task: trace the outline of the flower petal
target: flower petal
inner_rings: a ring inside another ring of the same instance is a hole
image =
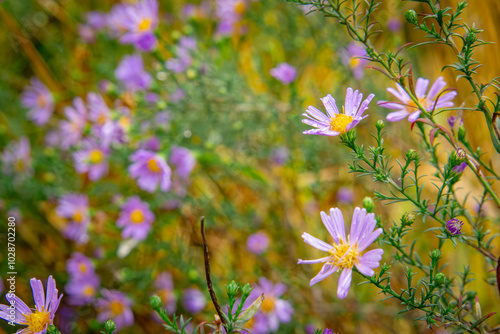
[[[330,93],[325,97],[320,99],[323,103],[326,109],[329,116],[333,118],[337,114],[339,114],[339,111],[336,105],[336,101],[335,100]]]
[[[325,242],[305,232],[302,235],[302,237],[306,243],[320,250],[327,252],[332,248],[332,246]]]
[[[344,268],[339,278],[337,291],[337,295],[339,299],[342,299],[346,297],[349,291],[352,279],[352,269],[348,268]]]
[[[325,264],[320,271],[315,277],[311,279],[310,284],[310,286],[314,285],[319,282],[323,280],[338,270],[338,267],[334,266],[330,264]]]

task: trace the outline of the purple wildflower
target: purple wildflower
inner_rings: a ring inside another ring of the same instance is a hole
[[[101,11],[90,11],[86,13],[86,23],[91,27],[94,29],[99,30],[104,28],[107,24],[107,14]]]
[[[428,93],[429,80],[422,78],[418,78],[415,89],[415,94],[420,105],[428,112],[432,113],[433,111],[438,109],[451,107],[455,104],[450,100],[453,100],[457,94],[454,90],[443,94],[442,90],[446,87],[446,83],[442,77],[438,77],[431,87]],[[397,84],[397,90],[391,87],[387,88],[387,91],[394,95],[401,102],[379,101],[378,105],[389,109],[398,110],[390,113],[386,117],[388,121],[394,122],[399,121],[407,117],[409,122],[413,123],[419,118],[421,111],[406,92],[401,85]]]
[[[368,60],[362,58],[367,56],[365,48],[361,45],[356,42],[351,42],[347,47],[341,54],[342,62],[347,66],[351,67],[354,77],[359,80],[363,78],[364,74],[364,68]]]
[[[192,63],[192,59],[191,52],[196,49],[196,44],[197,44],[195,39],[190,37],[182,37],[179,41],[177,48],[177,58],[171,58],[166,61],[166,68],[170,70],[175,73],[180,73],[185,71]]]
[[[267,326],[268,332],[278,331],[280,323],[286,323],[290,322],[294,311],[290,303],[280,298],[286,292],[286,286],[281,283],[274,284],[266,278],[262,277],[259,280],[259,284],[255,285],[250,295],[245,303],[246,308],[262,294],[264,294],[264,298],[259,313],[264,314],[265,316],[265,323]]]
[[[55,212],[60,216],[68,219],[69,221],[63,233],[65,237],[78,243],[86,243],[88,240],[88,235],[87,231],[90,223],[88,196],[80,194],[69,194],[64,196],[59,200],[59,204]]]
[[[190,175],[196,164],[196,160],[192,152],[188,149],[183,147],[177,146],[173,146],[169,159],[169,163],[175,167],[175,171],[176,175],[180,177],[184,181],[188,179]]]
[[[269,243],[269,238],[267,234],[262,232],[259,232],[252,234],[248,237],[246,245],[247,245],[247,249],[251,252],[258,255],[263,253],[264,252],[265,252],[268,247]]]
[[[87,95],[88,108],[89,112],[89,119],[93,122],[100,126],[101,126],[110,121],[111,117],[111,112],[109,108],[101,95],[92,92]]]
[[[169,314],[173,314],[176,310],[176,303],[177,299],[174,293],[174,287],[171,273],[167,272],[161,272],[157,277],[154,282],[154,286],[156,290],[156,294],[160,297],[164,306]]]
[[[147,236],[151,228],[151,225],[155,219],[154,214],[149,209],[149,205],[146,203],[141,201],[137,195],[128,199],[123,205],[116,226],[123,227],[122,236],[124,238],[133,238],[139,240],[144,240]]]
[[[347,296],[351,284],[352,276],[352,267],[355,266],[363,274],[369,276],[373,276],[374,272],[373,268],[377,268],[382,257],[383,249],[377,249],[371,250],[362,255],[361,254],[382,232],[381,228],[374,230],[376,222],[374,213],[367,214],[366,210],[358,207],[354,210],[349,237],[346,238],[344,220],[341,211],[337,208],[330,210],[330,216],[321,211],[321,217],[324,225],[334,240],[334,244],[329,244],[314,237],[304,232],[302,236],[305,242],[318,249],[330,254],[326,257],[313,260],[303,260],[299,259],[298,264],[325,263],[317,276],[312,279],[310,283],[311,286],[323,280],[340,269],[342,270],[339,280],[337,291],[338,298],[342,299]]]
[[[467,166],[467,163],[465,162],[462,163],[452,168],[452,171],[458,174],[464,173],[463,172]]]
[[[338,189],[337,194],[337,201],[343,203],[352,203],[354,194],[352,189],[348,187],[342,187]]]
[[[79,174],[88,173],[88,176],[91,181],[97,181],[108,173],[109,163],[107,159],[110,153],[109,148],[100,144],[96,143],[96,141],[88,139],[83,142],[83,149],[74,153],[73,156],[76,170]]]
[[[288,148],[284,146],[281,146],[274,149],[271,154],[271,159],[274,164],[279,166],[283,165],[288,161],[290,154],[290,152]]]
[[[217,33],[221,35],[230,35],[234,32],[242,18],[249,5],[248,0],[216,0],[216,15],[219,20],[217,28]]]
[[[127,44],[133,44],[139,51],[150,52],[156,47],[157,41],[154,31],[158,25],[159,13],[159,5],[157,0],[143,0],[127,7],[125,11],[127,18],[122,22],[126,30],[125,34],[120,38],[120,42]]]
[[[187,311],[192,314],[196,314],[202,311],[205,307],[207,303],[206,298],[202,291],[196,288],[190,288],[183,291],[182,304]]]
[[[129,56],[125,56],[121,61],[115,71],[115,75],[120,82],[124,85],[126,89],[132,92],[140,91],[149,89],[151,85],[152,81],[152,77],[149,73],[145,71],[144,67],[144,63],[141,55],[131,55]]]
[[[110,12],[107,17],[107,25],[110,31],[112,36],[117,37],[123,35],[127,30],[127,22],[128,20],[127,9],[129,5],[118,3],[111,8]]]
[[[32,289],[35,305],[34,309],[29,308],[20,298],[10,293],[6,294],[6,299],[15,310],[12,314],[8,305],[0,305],[0,318],[21,325],[29,326],[16,332],[19,334],[45,334],[47,329],[48,325],[52,324],[63,294],[59,296],[55,281],[50,275],[47,281],[47,291],[46,296],[41,280],[33,278],[29,281]]]
[[[2,167],[2,171],[6,174],[10,175],[15,174],[21,176],[30,176],[33,172],[32,165],[30,142],[27,137],[23,137],[17,141],[13,141],[9,143],[1,155]]]
[[[155,191],[159,184],[161,191],[166,192],[171,188],[171,170],[163,157],[153,152],[140,149],[133,154],[129,159],[134,163],[128,168],[131,177],[137,179],[137,182],[140,188],[151,193]]]
[[[30,81],[30,85],[25,87],[21,97],[21,102],[24,107],[29,110],[28,116],[36,125],[43,125],[47,123],[54,111],[55,106],[53,96],[48,88],[37,78],[33,77]]]
[[[81,98],[78,97],[73,100],[73,106],[67,106],[64,111],[65,117],[66,115],[66,120],[60,122],[60,131],[61,137],[65,139],[61,143],[61,148],[67,149],[81,140],[84,129],[86,124],[87,114],[87,110],[83,101]]]
[[[345,108],[341,114],[337,108],[335,100],[330,94],[327,96],[321,99],[327,111],[327,116],[311,105],[302,116],[307,117],[308,118],[302,120],[302,122],[315,128],[310,130],[303,131],[303,134],[335,136],[345,133],[353,128],[363,119],[369,115],[362,116],[365,110],[368,109],[368,105],[375,95],[371,94],[361,103],[363,96],[358,90],[354,91],[349,87],[347,90],[345,101]]]
[[[125,294],[119,291],[103,289],[101,292],[102,298],[97,299],[96,306],[99,312],[96,319],[101,322],[105,322],[111,318],[116,324],[117,331],[127,327],[132,326],[134,322],[133,312],[131,311],[132,302]]]
[[[287,63],[281,63],[276,66],[276,67],[271,69],[270,72],[271,76],[272,76],[281,82],[285,85],[289,84],[295,80],[297,75],[297,70],[292,66]]]
[[[71,257],[66,263],[66,270],[70,276],[78,278],[85,278],[91,275],[95,272],[93,264],[90,259],[81,253],[75,251]]]
[[[447,229],[451,234],[456,235],[460,234],[461,232],[461,228],[464,223],[460,220],[456,218],[454,218],[452,219],[447,221],[446,226]]]
[[[76,278],[72,277],[68,282],[65,287],[65,289],[69,297],[69,304],[74,305],[86,305],[94,301],[98,290],[100,286],[100,278],[94,273],[83,278]]]
[[[391,17],[387,22],[387,29],[392,32],[397,32],[401,30],[402,26],[402,22],[399,18],[393,17]]]

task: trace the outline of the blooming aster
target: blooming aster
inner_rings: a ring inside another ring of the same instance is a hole
[[[173,146],[171,152],[169,159],[169,163],[174,166],[176,175],[180,177],[184,181],[188,179],[190,175],[196,164],[196,160],[193,153],[188,149],[183,147],[177,146]]]
[[[316,108],[312,106],[309,106],[305,113],[301,115],[308,118],[302,120],[302,122],[315,128],[313,129],[304,131],[303,134],[335,136],[345,133],[353,128],[363,119],[369,115],[362,116],[365,110],[368,109],[368,105],[375,95],[371,94],[361,103],[363,96],[358,90],[353,92],[352,88],[348,88],[346,93],[345,106],[341,114],[337,108],[335,100],[330,94],[327,96],[321,99],[327,111],[327,115],[324,114]]]
[[[176,303],[177,299],[174,293],[174,287],[171,273],[167,272],[161,272],[157,277],[154,282],[154,286],[156,290],[156,294],[160,297],[164,306],[169,314],[173,314],[176,310]]]
[[[267,332],[273,332],[278,330],[280,323],[286,323],[290,322],[294,311],[290,303],[287,301],[280,298],[286,292],[286,286],[281,283],[274,284],[266,278],[263,277],[259,278],[259,284],[255,285],[245,304],[245,307],[249,307],[261,294],[264,294],[264,299],[258,313],[264,315],[265,317],[264,321],[267,326]],[[260,328],[260,332],[265,333]]]
[[[88,173],[88,176],[91,181],[97,181],[108,173],[109,166],[108,157],[110,153],[109,148],[90,139],[88,139],[83,141],[83,149],[74,153],[73,156],[75,164],[75,169],[79,174]]]
[[[325,263],[319,273],[310,282],[311,286],[323,280],[338,270],[342,270],[339,280],[337,291],[337,295],[341,299],[347,296],[351,284],[352,276],[352,267],[355,266],[363,274],[369,276],[374,276],[374,268],[378,267],[383,253],[383,249],[377,249],[371,250],[362,255],[362,252],[372,243],[373,243],[382,232],[381,228],[374,230],[376,222],[374,213],[367,214],[366,209],[360,209],[358,206],[354,211],[350,231],[350,235],[346,238],[344,220],[341,211],[337,208],[330,209],[330,216],[321,211],[321,217],[324,225],[334,240],[334,244],[329,244],[314,237],[306,232],[302,236],[305,242],[318,249],[330,254],[325,257],[313,260],[305,260],[299,259],[298,264]]]
[[[19,140],[10,142],[2,153],[1,157],[2,165],[2,171],[6,174],[13,174],[20,175],[24,176],[31,175],[33,171],[31,164],[31,153],[30,142],[27,137],[23,137]]]
[[[55,107],[54,103],[54,99],[49,89],[37,78],[33,77],[30,81],[30,85],[25,88],[21,97],[21,102],[24,107],[29,110],[28,116],[36,125],[42,125],[47,123],[53,113]]]
[[[136,179],[140,189],[153,193],[160,184],[160,189],[164,192],[169,190],[171,186],[171,170],[163,157],[154,152],[140,149],[133,154],[130,159],[133,163],[128,169],[131,177]]]
[[[154,214],[149,209],[149,205],[146,203],[141,201],[137,195],[128,199],[123,206],[117,221],[117,226],[124,227],[122,234],[123,239],[131,237],[138,240],[144,240],[151,229],[151,225],[155,218]]]
[[[287,63],[281,63],[276,66],[276,67],[271,69],[270,72],[271,76],[272,76],[284,84],[287,85],[294,81],[297,75],[297,71],[294,67]]]
[[[111,319],[115,322],[117,330],[127,327],[132,326],[134,322],[133,312],[131,311],[132,302],[125,294],[119,291],[103,289],[101,292],[103,298],[99,298],[96,302],[96,307],[100,313],[97,316],[97,320],[101,322],[105,322]]]
[[[124,85],[126,89],[132,92],[140,91],[149,89],[151,85],[152,81],[152,77],[149,73],[145,71],[144,67],[144,63],[141,55],[130,55],[123,58],[117,67],[115,71],[115,75],[118,80]]]
[[[86,243],[88,240],[87,230],[90,223],[89,208],[89,201],[87,196],[82,194],[69,194],[62,197],[56,210],[56,213],[60,216],[68,219],[69,221],[63,233],[68,239],[81,243]]]
[[[217,28],[217,33],[221,35],[228,35],[232,34],[237,27],[241,19],[247,8],[248,4],[248,0],[216,0],[216,15],[219,20]]]
[[[202,291],[196,288],[188,288],[183,291],[182,302],[183,307],[191,314],[196,314],[202,311],[205,307],[207,302],[205,296]]]
[[[365,65],[368,63],[368,60],[364,59],[367,55],[365,48],[360,44],[356,42],[351,42],[347,47],[341,54],[342,61],[344,65],[351,67],[354,77],[359,80],[363,78]]]
[[[458,93],[453,91],[442,93],[447,84],[442,77],[438,77],[428,92],[429,80],[422,78],[418,78],[415,88],[415,94],[419,103],[428,113],[438,109],[451,107],[455,104],[452,101]],[[400,102],[381,101],[377,102],[379,106],[397,111],[389,113],[386,118],[387,120],[392,122],[399,121],[407,117],[409,122],[413,123],[419,118],[421,111],[400,84],[396,85],[397,90],[391,87],[387,88],[387,91],[394,95]]]
[[[97,292],[100,286],[100,279],[98,275],[94,273],[84,278],[77,278],[71,277],[67,284],[66,283],[65,289],[69,296],[69,304],[74,305],[85,305],[93,302],[97,294]]]
[[[69,106],[65,107],[64,112],[66,120],[60,122],[60,138],[62,138],[61,145],[62,148],[67,149],[81,140],[84,129],[86,124],[87,114],[87,109],[85,106],[84,102],[80,97],[76,97],[73,101],[73,106]]]
[[[267,250],[269,243],[269,238],[267,234],[263,232],[258,232],[253,234],[252,234],[248,237],[246,245],[248,250],[254,254],[258,254],[257,255],[261,254]]]
[[[63,295],[59,296],[55,281],[50,275],[47,282],[47,291],[46,295],[41,281],[33,277],[30,281],[31,286],[35,303],[35,308],[31,309],[18,297],[10,293],[5,296],[8,301],[15,309],[14,318],[11,317],[9,306],[5,305],[0,305],[0,318],[10,322],[11,321],[17,324],[29,326],[16,332],[19,334],[45,334],[47,329],[48,325],[53,324],[53,320]]]
[[[125,13],[126,19],[122,22],[126,30],[125,34],[120,39],[120,43],[132,44],[140,51],[150,52],[156,47],[157,41],[154,31],[158,25],[159,19],[159,5],[157,0],[143,0],[126,7]]]
[[[111,112],[109,108],[105,102],[102,96],[96,93],[90,92],[87,96],[88,107],[89,113],[89,119],[97,125],[102,127],[106,123],[111,120]]]

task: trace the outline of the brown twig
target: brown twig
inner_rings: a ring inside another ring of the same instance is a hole
[[[217,312],[217,313],[221,320],[224,325],[226,322],[216,296],[215,292],[214,292],[211,278],[210,263],[210,254],[207,243],[206,239],[204,223],[204,218],[202,215],[201,220],[201,233],[203,241],[204,260],[205,264],[205,269],[207,284],[208,289],[213,303]]]

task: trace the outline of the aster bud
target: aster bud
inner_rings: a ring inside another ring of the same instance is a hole
[[[447,231],[453,235],[456,235],[461,234],[461,227],[463,224],[464,223],[460,220],[456,218],[454,218],[452,219],[447,221],[446,226]]]
[[[432,261],[434,262],[440,259],[441,258],[441,254],[442,254],[440,250],[438,249],[434,249],[433,251],[432,249],[430,256]]]
[[[378,131],[381,131],[385,126],[385,124],[383,120],[378,120],[375,124],[376,127]]]
[[[465,129],[462,124],[461,124],[458,130],[458,139],[463,142],[464,140],[465,142]]]
[[[419,157],[417,150],[411,149],[406,152],[406,157],[408,161],[418,161]]]
[[[450,163],[451,167],[455,167],[455,166],[459,165],[465,161],[466,157],[467,156],[465,151],[461,148],[459,148],[453,152],[452,153],[450,157]]]
[[[436,285],[441,285],[446,283],[446,275],[442,273],[437,273],[434,278],[434,281]]]
[[[153,309],[157,309],[161,308],[163,304],[162,303],[161,298],[157,295],[153,295],[150,299],[150,304]]]
[[[250,296],[250,294],[253,289],[248,282],[247,284],[245,284],[242,288],[242,294],[245,299],[249,294]]]
[[[405,19],[406,19],[408,23],[416,25],[418,24],[417,15],[417,13],[413,10],[408,10],[405,14]]]
[[[478,318],[482,318],[482,312],[481,307],[478,296],[476,294],[475,297],[475,309],[476,317]]]
[[[47,330],[47,334],[61,334],[61,332],[52,324],[48,326]]]
[[[111,333],[116,330],[116,325],[114,321],[110,319],[110,320],[107,321],[104,326],[105,330],[109,332],[110,333]]]
[[[411,225],[413,224],[416,217],[414,213],[410,212],[406,212],[403,216],[401,220],[403,225]]]
[[[477,39],[477,38],[476,34],[472,31],[469,31],[466,35],[465,40],[466,44],[472,45]]]
[[[366,212],[371,213],[374,211],[375,207],[375,205],[373,199],[370,197],[365,197],[362,201],[362,202],[363,207],[368,211]]]
[[[233,279],[226,287],[227,293],[229,297],[234,297],[239,291],[239,287]]]

